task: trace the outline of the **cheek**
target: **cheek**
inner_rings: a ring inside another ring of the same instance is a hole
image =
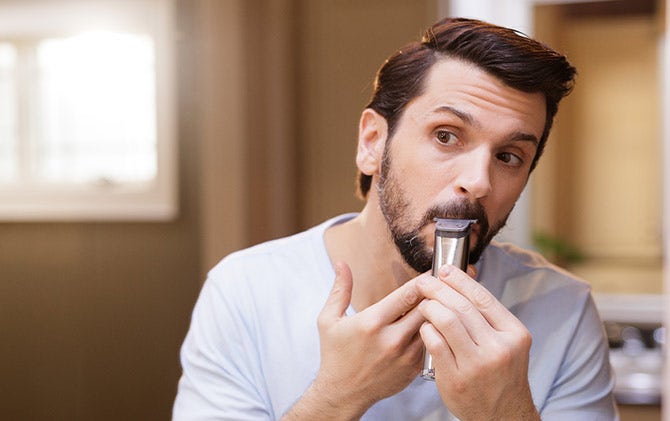
[[[522,183],[510,181],[506,183],[500,183],[499,187],[493,189],[491,194],[481,202],[487,210],[490,224],[496,222],[507,216],[511,212],[519,197],[523,191],[526,183]]]
[[[400,184],[408,202],[413,209],[424,209],[434,203],[439,197],[449,183],[444,171],[433,163],[427,162],[414,156],[410,159],[404,160],[402,163],[393,161],[392,170],[395,178]]]

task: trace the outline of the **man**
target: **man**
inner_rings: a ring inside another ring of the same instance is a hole
[[[616,420],[605,337],[588,286],[534,254],[490,241],[507,219],[544,147],[559,102],[571,89],[575,71],[563,56],[513,31],[468,19],[447,19],[432,26],[420,42],[410,44],[393,55],[378,72],[372,100],[360,117],[357,157],[360,191],[367,201],[361,213],[340,216],[295,236],[266,243],[228,256],[211,271],[193,313],[192,324],[182,349],[183,374],[174,408],[174,419],[397,420],[531,420]],[[435,217],[474,218],[470,266],[467,273],[449,265],[440,269],[438,278],[430,275]],[[434,359],[435,383],[419,377],[424,346]]]

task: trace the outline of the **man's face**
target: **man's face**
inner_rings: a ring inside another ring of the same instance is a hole
[[[391,139],[386,140],[380,172],[376,187],[381,210],[397,246],[406,262],[419,273],[431,269],[435,217],[478,219],[472,234],[471,264],[476,262],[486,246],[504,224],[526,183],[544,126],[546,109],[543,94],[525,93],[506,86],[474,65],[454,59],[442,59],[431,68],[425,82],[424,93],[408,103]]]

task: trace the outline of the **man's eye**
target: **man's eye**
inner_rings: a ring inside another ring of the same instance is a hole
[[[449,145],[452,144],[457,141],[457,138],[453,133],[446,130],[437,130],[435,133],[435,137],[437,141],[441,144],[445,145]]]
[[[497,155],[498,159],[508,165],[513,166],[520,166],[523,164],[523,160],[518,156],[514,154],[505,152],[506,153],[501,153]]]

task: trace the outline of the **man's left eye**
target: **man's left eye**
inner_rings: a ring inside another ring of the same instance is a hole
[[[457,141],[457,137],[451,132],[446,130],[437,130],[435,133],[435,138],[439,143],[444,145],[448,145],[452,144]]]
[[[513,166],[521,166],[523,162],[523,160],[518,156],[514,154],[506,152],[497,155],[497,158],[501,161],[508,165]]]

